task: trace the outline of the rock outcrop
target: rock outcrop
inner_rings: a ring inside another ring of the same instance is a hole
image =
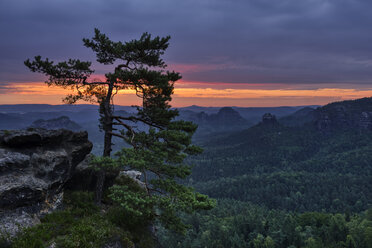
[[[289,116],[280,119],[281,123],[287,126],[296,126],[300,127],[305,125],[312,126],[319,131],[325,134],[329,134],[337,132],[351,131],[358,132],[372,131],[372,97],[359,99],[343,101],[331,103],[315,109],[309,108],[304,108]]]
[[[62,200],[63,188],[65,184],[72,176],[76,167],[90,152],[92,148],[92,143],[88,141],[88,136],[86,132],[74,132],[67,130],[63,130],[27,129],[29,130],[5,131],[0,131],[0,232],[14,235],[19,229],[36,223],[39,216],[58,206]]]
[[[372,129],[372,112],[362,112],[359,120],[359,125],[361,129],[370,130]]]
[[[265,125],[278,125],[278,122],[275,116],[276,115],[274,115],[270,113],[265,113],[262,118],[262,124]]]
[[[97,170],[91,166],[90,167],[90,162],[92,158],[92,155],[88,155],[82,162],[77,165],[74,172],[72,177],[68,181],[65,186],[65,189],[74,191],[78,190],[79,191],[95,191],[96,187],[97,179]],[[105,173],[105,179],[103,189],[106,190],[113,185],[116,177],[118,176],[119,172],[115,170],[107,170]]]
[[[317,118],[315,122],[317,129],[321,131],[326,133],[331,132],[337,130],[357,130],[361,131],[368,130],[372,130],[372,112],[366,111],[351,111],[343,106],[337,106],[330,109],[318,109],[316,113],[317,114]]]
[[[134,170],[131,170],[127,171],[120,171],[119,176],[125,176],[130,178],[140,186],[141,188],[146,189],[146,184],[143,182],[141,180],[142,173],[139,171]]]
[[[315,123],[318,130],[326,133],[331,131],[332,127],[332,122],[328,114],[324,113],[322,114],[320,114],[318,119],[317,119]]]

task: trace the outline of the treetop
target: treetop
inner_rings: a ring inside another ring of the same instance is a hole
[[[146,32],[137,40],[133,40],[123,43],[119,41],[117,42],[111,41],[106,35],[102,33],[96,28],[94,37],[91,39],[84,38],[83,41],[85,46],[92,49],[96,54],[98,62],[104,64],[113,64],[117,59],[126,62],[118,67],[125,67],[129,69],[133,69],[143,65],[151,67],[160,67],[165,68],[166,66],[165,62],[160,57],[165,51],[169,45],[170,36],[162,37],[157,36],[153,39],[150,34]]]

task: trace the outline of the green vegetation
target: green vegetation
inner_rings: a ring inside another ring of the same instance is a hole
[[[314,212],[298,213],[290,213],[278,210],[272,210],[248,203],[231,200],[220,200],[217,207],[210,211],[203,213],[196,213],[190,216],[184,216],[185,222],[192,227],[188,232],[186,236],[172,235],[166,232],[162,233],[161,240],[165,247],[194,248],[200,247],[213,248],[223,248],[227,247],[238,248],[306,248],[314,247],[319,248],[339,248],[343,247],[358,248],[367,248],[371,247],[372,229],[372,209],[360,214],[335,214]]]
[[[156,246],[156,237],[153,236],[153,221],[158,217],[165,228],[172,228],[176,231],[185,231],[185,226],[180,220],[175,212],[169,212],[169,209],[161,209],[168,207],[175,211],[179,210],[176,203],[171,205],[160,197],[151,198],[147,195],[146,190],[142,187],[135,180],[123,175],[117,178],[115,185],[108,190],[104,196],[104,204],[100,207],[94,204],[93,192],[82,192],[76,191],[70,192],[66,192],[64,198],[64,209],[52,213],[47,215],[41,219],[41,224],[26,229],[16,237],[11,240],[12,245],[4,239],[0,243],[0,247],[23,248],[43,248],[53,244],[58,248],[100,248],[104,245],[114,241],[118,241],[125,247],[132,247],[134,246],[143,248]],[[200,208],[209,209],[213,203],[209,201],[198,207]],[[193,202],[183,202],[185,207],[190,207],[189,213],[198,208],[189,206]],[[163,212],[159,217],[155,216],[154,208],[156,205],[158,210]],[[197,195],[202,197],[193,201],[209,200],[205,196]]]
[[[93,193],[85,192],[67,192],[64,199],[65,210],[57,211],[42,218],[42,223],[34,227],[27,229],[13,240],[12,248],[37,248],[48,247],[48,245],[54,244],[58,247],[69,248],[100,248],[105,244],[115,240],[121,241],[124,246],[132,246],[134,241],[140,242],[140,247],[152,247],[154,240],[147,238],[150,236],[146,226],[141,226],[134,229],[130,229],[126,226],[121,224],[126,222],[125,216],[121,215],[121,211],[117,211],[118,206],[113,205],[102,211],[94,204],[93,198]]]
[[[327,134],[318,131],[311,124],[300,127],[284,127],[277,123],[268,125],[262,123],[247,130],[206,140],[200,144],[206,150],[201,154],[188,160],[195,165],[191,178],[186,182],[201,192],[218,199],[216,208],[208,212],[196,213],[191,216],[183,216],[184,222],[192,227],[184,237],[166,232],[162,232],[161,243],[166,247],[276,247],[280,248],[321,247],[337,248],[342,247],[371,247],[372,213],[371,177],[372,173],[372,136],[370,131],[336,129]]]
[[[143,180],[135,182],[125,176],[121,176],[109,190],[107,200],[115,205],[120,206],[123,215],[127,216],[126,224],[131,223],[133,228],[137,225],[148,225],[153,227],[156,223],[168,229],[184,233],[188,227],[184,225],[179,217],[179,212],[184,212],[191,213],[197,210],[207,210],[213,208],[215,202],[206,196],[199,193],[195,192],[193,188],[179,183],[179,179],[184,179],[191,174],[191,167],[183,162],[185,158],[189,155],[199,154],[202,150],[198,147],[191,144],[191,138],[197,127],[190,122],[180,121],[171,121],[166,129],[160,129],[156,130],[152,128],[147,132],[137,132],[127,141],[133,147],[123,149],[117,153],[115,158],[103,157],[96,157],[92,160],[92,164],[96,167],[100,166],[106,170],[121,169],[130,170],[134,170],[142,173]],[[128,131],[128,135],[134,134]]]
[[[227,198],[259,204],[271,209],[277,209],[302,212],[306,211],[351,212],[361,212],[372,206],[372,197],[370,193],[372,169],[372,137],[369,131],[362,132],[358,131],[338,132],[326,135],[310,127],[290,128],[278,125],[274,126],[266,126],[261,124],[244,131],[210,141],[202,146],[206,147],[204,153],[190,160],[195,165],[190,183],[200,191],[216,198]]]
[[[118,163],[126,168],[142,172],[143,176],[143,192],[141,196],[130,193],[127,186],[114,186],[110,197],[134,215],[147,216],[153,216],[153,219],[161,223],[164,227],[181,232],[186,232],[186,227],[178,216],[179,212],[191,212],[202,209],[211,209],[215,203],[206,196],[196,192],[192,188],[179,183],[179,179],[185,179],[191,174],[191,167],[183,162],[188,155],[193,155],[198,154],[202,151],[199,147],[192,145],[191,140],[192,135],[196,130],[197,126],[189,122],[181,121],[171,121],[166,129],[151,129],[147,132],[138,132],[131,140],[132,148],[123,148],[122,151],[117,153],[118,157]]]

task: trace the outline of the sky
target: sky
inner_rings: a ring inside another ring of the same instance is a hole
[[[139,38],[143,32],[161,36],[171,35],[170,46],[163,57],[169,69],[181,72],[183,79],[176,83],[172,105],[177,107],[193,105],[210,106],[291,106],[325,104],[330,102],[372,96],[372,1],[366,0],[181,0],[0,0],[0,104],[37,103],[62,104],[61,100],[68,91],[44,85],[45,77],[36,73],[32,73],[23,65],[23,61],[38,55],[57,61],[63,61],[69,58],[78,58],[82,60],[95,61],[94,53],[83,46],[82,39],[92,37],[94,28],[98,28],[116,42]],[[123,92],[115,98],[116,104],[129,105],[137,103],[136,97],[130,92]],[[113,68],[94,63],[95,73],[92,77],[99,77]]]

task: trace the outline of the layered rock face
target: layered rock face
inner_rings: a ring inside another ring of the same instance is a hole
[[[48,212],[48,208],[55,208],[61,200],[61,196],[64,185],[72,176],[76,166],[89,154],[92,148],[92,143],[88,141],[88,136],[86,132],[74,132],[62,129],[58,130],[28,129],[29,130],[5,131],[0,131],[0,232],[7,232],[12,234],[18,230],[14,230],[19,226],[26,226],[35,222],[35,218],[44,212]]]
[[[343,108],[340,107],[335,109],[333,112],[327,111],[328,112],[322,111],[317,111],[317,119],[315,122],[317,129],[324,132],[330,132],[334,130],[361,130],[359,131],[368,130],[372,130],[372,112],[368,112],[364,111],[362,112],[350,113]]]
[[[319,131],[327,133],[337,131],[344,131],[351,130],[363,132],[364,131],[372,131],[372,97],[368,98],[365,98],[353,100],[331,103],[315,110],[313,112],[315,119],[315,125]]]

